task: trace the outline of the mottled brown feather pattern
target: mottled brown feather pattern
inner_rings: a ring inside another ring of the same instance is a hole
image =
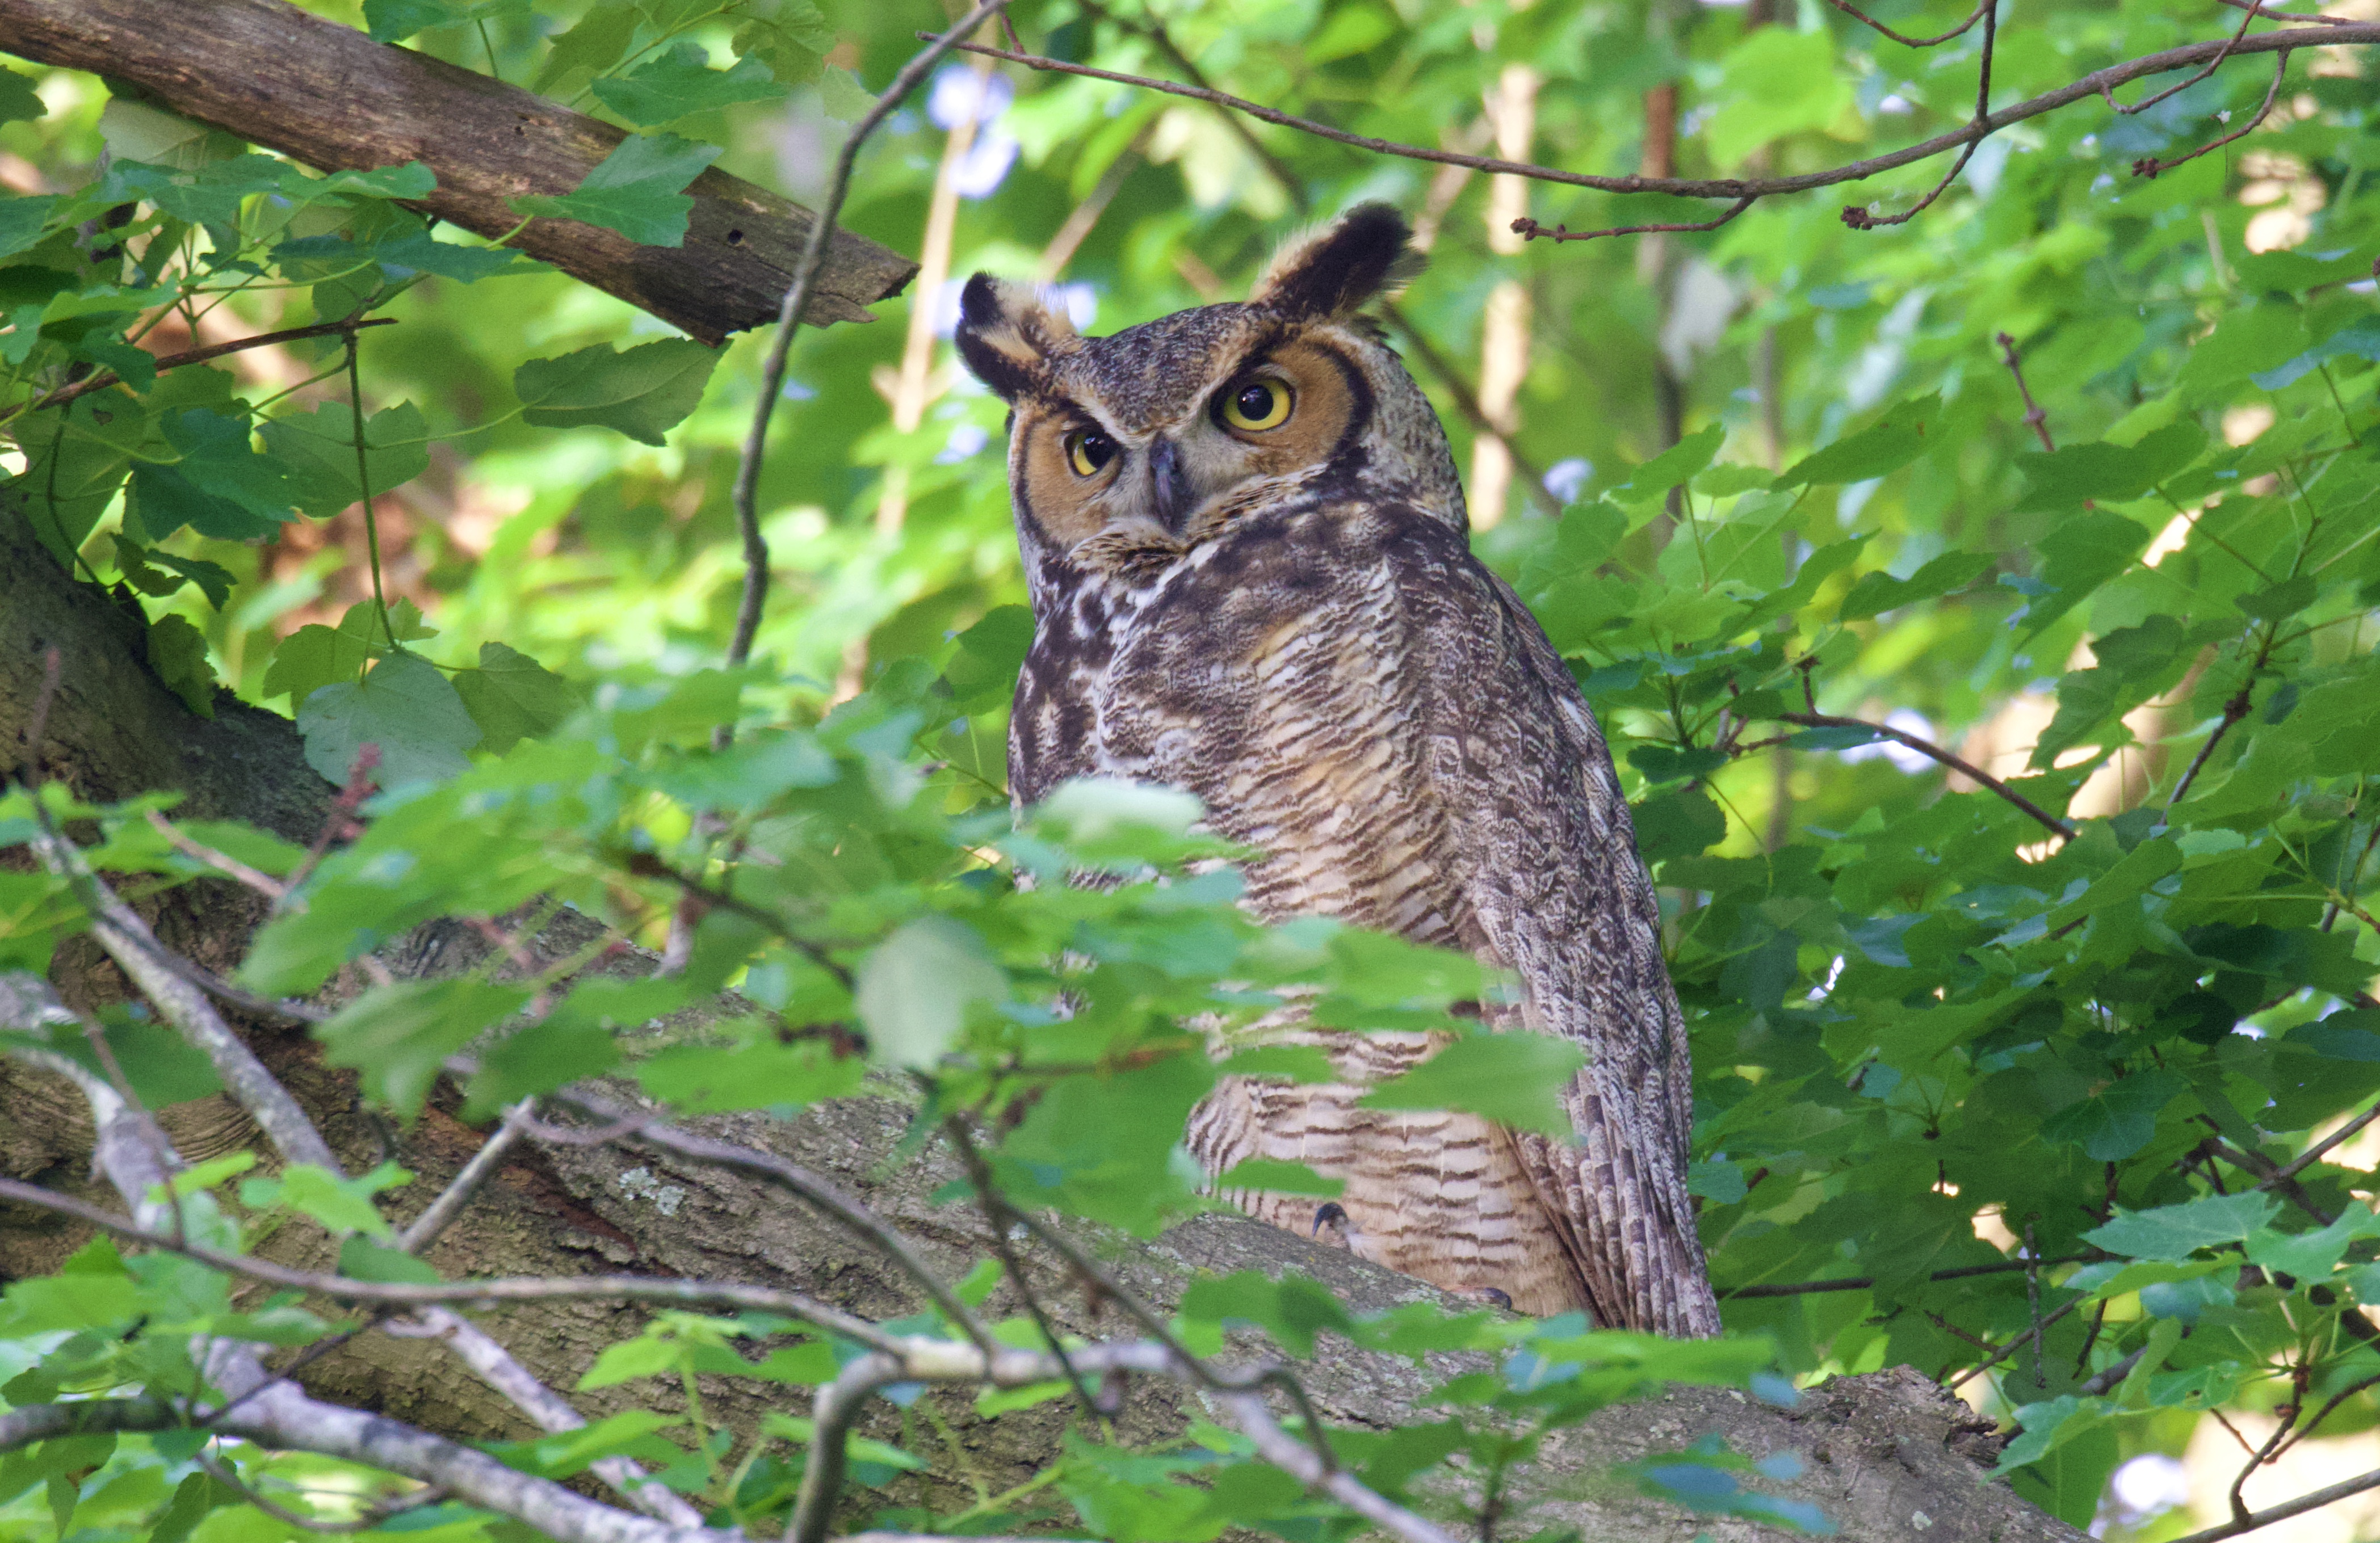
[[[1014,291],[969,288],[959,340],[972,366],[1017,405],[1011,478],[1038,625],[1012,720],[1011,789],[1029,803],[1075,774],[1120,776],[1184,787],[1202,798],[1214,829],[1265,854],[1247,869],[1247,905],[1266,918],[1318,913],[1475,954],[1518,979],[1521,1001],[1499,1018],[1580,1042],[1592,1060],[1564,1093],[1575,1140],[1511,1132],[1473,1115],[1359,1110],[1363,1090],[1432,1053],[1428,1036],[1318,1031],[1292,1021],[1272,1034],[1322,1046],[1345,1080],[1318,1087],[1229,1079],[1193,1116],[1186,1140],[1209,1172],[1255,1156],[1297,1160],[1345,1181],[1343,1241],[1362,1254],[1452,1290],[1502,1292],[1524,1313],[1587,1307],[1601,1323],[1701,1335],[1719,1327],[1684,1182],[1691,1101],[1684,1026],[1659,951],[1657,906],[1603,739],[1572,677],[1516,595],[1469,553],[1461,493],[1441,427],[1393,355],[1351,307],[1397,255],[1351,249],[1402,225],[1372,207],[1277,262],[1268,290],[1342,309],[1315,315],[1264,304],[1208,307],[1019,362],[1014,341],[1054,334]],[[1216,403],[1264,369],[1286,373],[1335,427],[1297,456],[1290,440],[1225,432]],[[1112,437],[1117,457],[1092,477],[1050,477],[1050,438],[1087,425]],[[1236,1193],[1232,1202],[1279,1225],[1315,1231],[1311,1198]]]

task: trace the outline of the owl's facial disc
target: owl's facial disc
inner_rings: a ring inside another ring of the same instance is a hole
[[[1208,389],[1184,391],[1166,410],[1119,422],[1087,401],[1021,401],[1014,431],[1017,485],[1024,509],[1057,546],[1069,551],[1098,536],[1126,545],[1172,544],[1201,523],[1200,515],[1227,501],[1256,500],[1328,465],[1342,447],[1366,396],[1355,364],[1326,338],[1298,336],[1237,361]]]

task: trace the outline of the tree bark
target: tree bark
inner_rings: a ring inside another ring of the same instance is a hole
[[[42,63],[99,73],[137,85],[170,109],[326,171],[370,169],[420,160],[437,174],[437,190],[413,207],[488,237],[502,237],[521,223],[507,200],[529,194],[567,194],[626,136],[624,131],[510,85],[370,38],[280,0],[0,0],[0,49]],[[695,200],[686,241],[677,248],[642,246],[613,231],[561,219],[535,219],[511,244],[713,345],[733,332],[774,322],[815,217],[808,209],[710,167],[685,189]],[[865,237],[837,230],[804,316],[811,323],[872,320],[865,307],[901,291],[917,264]]]
[[[2070,1543],[2082,1536],[1982,1477],[2001,1442],[1957,1400],[1912,1369],[1828,1382],[1784,1410],[1722,1390],[1684,1390],[1615,1408],[1557,1439],[1517,1479],[1512,1534],[1572,1525],[1591,1540],[1707,1536],[1719,1543],[1780,1536],[1747,1522],[1693,1516],[1609,1477],[1612,1464],[1684,1446],[1713,1431],[1750,1458],[1797,1453],[1800,1476],[1756,1486],[1821,1506],[1851,1540],[1927,1537],[1928,1543]],[[575,1275],[622,1270],[797,1288],[871,1318],[918,1311],[920,1297],[886,1260],[832,1223],[753,1180],[632,1146],[524,1147],[429,1256],[443,1272]],[[139,629],[103,596],[63,575],[14,511],[0,507],[0,765],[21,766],[46,646],[66,658],[65,683],[39,750],[44,773],[101,799],[157,786],[186,789],[188,808],[309,838],[330,790],[306,767],[287,723],[220,697],[214,723],[193,719],[146,669]],[[948,1151],[895,1157],[911,1112],[890,1099],[862,1098],[820,1106],[790,1124],[750,1113],[690,1122],[706,1135],[773,1152],[824,1172],[920,1242],[929,1264],[955,1278],[987,1252],[978,1217],[931,1197],[961,1173]],[[1207,1272],[1304,1270],[1363,1312],[1434,1296],[1429,1286],[1237,1215],[1212,1213],[1144,1243],[1078,1223],[1068,1230],[1160,1311]],[[424,1207],[485,1139],[456,1118],[450,1090],[406,1131],[389,1129],[359,1106],[351,1075],[327,1068],[303,1032],[243,1026],[255,1048],[352,1167],[392,1154],[419,1175],[400,1209]],[[433,1343],[367,1333],[303,1373],[310,1392],[462,1438],[521,1437],[526,1423]],[[904,1501],[952,1511],[1025,1478],[1056,1455],[1066,1406],[1059,1402],[985,1421],[962,1395],[941,1401],[950,1443],[918,1426],[908,1434],[933,1471],[908,1480]],[[90,1172],[91,1124],[71,1087],[0,1060],[0,1171],[113,1207]],[[1326,1419],[1377,1430],[1438,1418],[1425,1394],[1467,1358],[1437,1356],[1427,1368],[1336,1343],[1297,1369]],[[641,1314],[625,1306],[571,1303],[513,1307],[480,1320],[549,1385],[568,1391],[603,1345],[636,1330]],[[175,893],[176,945],[225,963],[238,956],[257,913],[236,894],[195,886]],[[48,1271],[83,1238],[55,1217],[0,1206],[0,1280]],[[241,1113],[214,1098],[164,1112],[169,1133],[193,1160],[259,1142]],[[387,955],[400,974],[435,975],[466,967],[490,946],[470,928],[432,923]],[[1171,1435],[1202,1414],[1194,1392],[1144,1379],[1115,1423],[1126,1440]],[[1053,1268],[1034,1282],[1062,1330],[1098,1336],[1129,1332],[1114,1310],[1095,1314]],[[747,1431],[787,1394],[749,1382],[712,1382],[701,1390],[711,1417]],[[67,951],[54,970],[64,996],[87,1004],[124,990],[104,965]],[[575,1397],[590,1416],[634,1405],[678,1408],[678,1391],[648,1381]],[[265,1250],[283,1262],[330,1269],[334,1253],[322,1234],[291,1224]],[[575,950],[594,924],[566,912],[534,946],[552,958]],[[898,1438],[899,1415],[880,1404],[863,1428]],[[1436,1499],[1453,1514],[1463,1498],[1451,1489]]]

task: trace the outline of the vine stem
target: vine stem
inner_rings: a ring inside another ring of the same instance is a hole
[[[771,417],[784,383],[791,346],[847,195],[859,152],[868,138],[935,66],[984,21],[1003,10],[1009,0],[980,0],[966,16],[909,61],[851,132],[838,154],[831,182],[783,298],[752,419],[740,457],[732,496],[746,568],[735,624],[726,659],[731,667],[747,663],[770,583],[770,553],[757,511],[758,484]],[[917,297],[912,304],[930,304],[931,297]]]

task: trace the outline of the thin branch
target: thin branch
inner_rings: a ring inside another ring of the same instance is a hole
[[[817,1391],[813,1403],[813,1428],[796,1499],[783,1536],[783,1543],[825,1543],[845,1474],[849,1428],[868,1402],[885,1387],[905,1378],[904,1358],[877,1353],[858,1359]]]
[[[2273,79],[2257,112],[2240,128],[2172,160],[2165,160],[2153,156],[2137,159],[2131,167],[2134,176],[2153,179],[2161,173],[2174,168],[2240,140],[2261,126],[2270,115],[2286,75],[2290,54],[2284,50],[2277,58]]]
[[[2361,1132],[2380,1117],[2380,1102],[2354,1118],[2279,1170],[2277,1177],[2289,1178],[2318,1160],[2326,1153]]]
[[[2241,8],[2246,12],[2232,39],[2196,73],[2178,84],[2165,88],[2131,105],[2116,102],[2111,92],[2106,93],[2107,103],[2117,113],[2129,115],[2143,112],[2211,77],[2263,13],[2263,0],[2250,0]]]
[[[1920,49],[1934,47],[1961,36],[1972,29],[1992,10],[1996,0],[1983,0],[1966,20],[1951,30],[1933,37],[1921,39],[1905,36],[1843,0],[1828,0],[1837,10],[1852,17],[1890,40],[1912,48]]]
[[[353,318],[302,326],[203,346],[157,358],[154,368],[161,374],[188,364],[201,363],[241,351],[318,336],[350,335],[358,329],[396,324],[396,318]],[[68,403],[81,396],[120,383],[120,377],[115,371],[104,370],[53,391],[19,407],[9,419]]]
[[[2308,1493],[2277,1506],[2182,1537],[2174,1543],[2216,1543],[2321,1508],[2380,1486],[2380,1470],[2376,1470]]]
[[[1860,1277],[1796,1283],[1756,1283],[1717,1292],[1722,1299],[1789,1296],[1872,1288],[1876,1282],[1876,1277]],[[1926,1278],[1930,1282],[1940,1282],[2030,1270],[2030,1260],[2011,1259],[1996,1263],[1964,1267],[1933,1272]],[[2086,1262],[2102,1257],[2095,1253],[2072,1255],[2041,1261],[2043,1268],[2054,1268],[2067,1264]]]
[[[1864,729],[1904,745],[1987,788],[2062,838],[2072,840],[2078,832],[2073,825],[2048,813],[1997,778],[1942,747],[1894,727],[1852,717],[1813,713],[1779,713],[1777,720],[1806,727],[1838,727]]]
[[[924,1289],[941,1311],[979,1350],[990,1355],[995,1343],[989,1330],[925,1262],[908,1238],[822,1176],[772,1154],[694,1135],[666,1124],[646,1124],[623,1137],[635,1143],[758,1178],[785,1189],[846,1226],[891,1259]],[[614,1102],[576,1088],[565,1088],[549,1096],[600,1119],[617,1121],[629,1112]]]
[[[1889,216],[1876,216],[1861,205],[1846,205],[1840,217],[1852,229],[1867,230],[1906,224],[1936,202],[1955,182],[1983,141],[1986,131],[1979,132],[1963,146],[1950,167],[1928,192],[1909,209]],[[1987,0],[1979,7],[1985,29],[1980,51],[1979,78],[1973,123],[1980,128],[1988,120],[1993,63],[1997,45],[1998,0]]]
[[[564,1398],[526,1369],[503,1345],[448,1308],[431,1306],[417,1313],[418,1331],[390,1324],[390,1330],[403,1337],[422,1336],[439,1341],[486,1383],[546,1432],[559,1434],[583,1428],[587,1422]],[[613,1456],[595,1463],[590,1469],[617,1493],[656,1519],[675,1527],[698,1528],[703,1525],[701,1513],[628,1457]]]
[[[2046,453],[2054,453],[2056,447],[2046,424],[2046,412],[2034,398],[2022,371],[2015,337],[2004,331],[1994,335],[2001,350],[2003,362],[2013,377],[2026,408],[2022,420],[2033,430]]]
[[[307,1531],[346,1536],[377,1528],[394,1517],[447,1498],[444,1488],[431,1485],[390,1505],[373,1507],[354,1520],[343,1522],[329,1521],[298,1513],[269,1500],[245,1482],[215,1455],[201,1448],[196,1455],[196,1462],[213,1480],[237,1494],[241,1500],[270,1517]]]
[[[35,832],[30,842],[46,868],[68,880],[85,900],[95,938],[185,1039],[206,1053],[215,1072],[234,1099],[254,1118],[286,1160],[344,1172],[328,1146],[298,1103],[232,1029],[199,989],[163,961],[173,957],[137,914],[116,898],[91,870],[78,848],[51,827]],[[39,800],[32,801],[45,827],[49,822]]]
[[[1985,1360],[1970,1368],[1949,1386],[1953,1391],[2005,1360],[2022,1346],[2034,1342],[2050,1326],[2058,1322],[2082,1304],[2087,1298],[2078,1296],[2039,1318],[2034,1325],[2020,1332]]]
[[[1516,219],[1511,228],[1525,240],[1547,239],[1557,243],[1591,240],[1604,237],[1653,233],[1689,233],[1714,230],[1730,223],[1754,205],[1757,195],[1746,195],[1712,220],[1696,223],[1654,223],[1572,232],[1561,222],[1548,229],[1531,217]]]
[[[1155,78],[1127,74],[981,44],[963,43],[956,46],[1039,71],[1070,74],[1209,103],[1264,121],[1371,152],[1614,193],[1659,193],[1730,200],[1797,193],[1859,180],[1959,149],[2004,128],[2140,79],[2204,64],[2208,58],[2283,52],[2303,47],[2380,44],[2380,23],[2345,22],[2319,30],[2290,30],[2192,43],[2124,61],[1902,149],[1810,174],[1757,178],[1698,178],[1596,175],[1393,141],[1350,132],[1221,92]]]
[[[2336,27],[2356,25],[2355,18],[2314,13],[2297,13],[2279,10],[2255,0],[2218,0],[2219,4],[2239,9],[2255,9],[2258,13],[2255,19],[2313,24]]]
[[[770,552],[757,513],[758,486],[770,421],[784,382],[792,344],[846,198],[859,152],[869,138],[941,58],[987,18],[1002,11],[1008,0],[980,0],[965,17],[905,65],[848,135],[838,154],[830,183],[782,301],[754,414],[740,457],[732,497],[741,540],[746,573],[727,659],[731,668],[747,662],[770,583]],[[929,304],[932,297],[917,297],[913,304]]]
[[[673,1278],[613,1276],[484,1279],[436,1285],[365,1281],[298,1270],[250,1256],[236,1256],[175,1239],[96,1207],[17,1180],[0,1177],[0,1197],[74,1218],[127,1240],[176,1253],[233,1274],[341,1301],[384,1304],[405,1308],[499,1302],[621,1299],[671,1305],[737,1307],[797,1318],[875,1349],[903,1350],[904,1344],[871,1323],[800,1294],[732,1283]]]
[[[1161,21],[1153,16],[1143,18],[1120,18],[1095,0],[1082,0],[1080,7],[1085,13],[1147,38],[1196,89],[1218,97],[1222,95],[1196,63],[1174,42]],[[1235,114],[1227,111],[1222,115],[1229,129],[1251,155],[1278,182],[1302,214],[1311,212],[1312,197],[1299,175],[1284,159],[1259,140]]]
[[[285,895],[285,885],[252,867],[191,839],[156,809],[146,810],[147,820],[175,849],[187,857],[277,902]]]
[[[401,1252],[419,1256],[451,1224],[522,1136],[534,1115],[535,1100],[524,1098],[507,1112],[503,1123],[478,1149],[443,1192],[400,1234],[396,1244]]]

